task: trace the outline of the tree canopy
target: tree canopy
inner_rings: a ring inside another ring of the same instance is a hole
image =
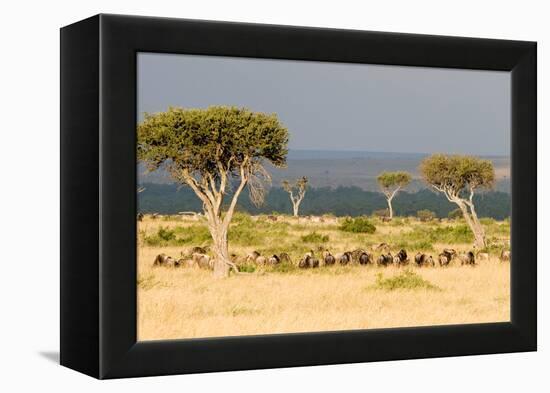
[[[495,175],[493,165],[491,161],[471,156],[434,154],[421,162],[420,167],[420,171],[425,181],[433,187],[440,191],[444,190],[452,195],[459,196],[461,192],[467,189],[471,191],[480,188],[485,188],[489,189],[493,187],[495,180]]]
[[[397,171],[395,172],[383,172],[378,175],[377,180],[381,187],[383,188],[400,187],[404,187],[410,183],[412,179],[411,175],[409,173],[402,171]]]
[[[286,156],[288,152],[288,130],[281,125],[276,115],[253,112],[244,108],[212,106],[206,109],[188,109],[172,107],[165,112],[146,114],[143,121],[138,125],[138,159],[144,161],[150,170],[154,170],[165,164],[171,172],[186,171],[194,175],[207,176],[222,170],[237,176],[241,165],[247,161],[251,164],[264,158],[277,167],[283,167],[286,163]]]

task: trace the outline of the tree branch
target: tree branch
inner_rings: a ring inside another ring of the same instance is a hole
[[[231,202],[224,218],[224,226],[228,226],[232,218],[233,212],[237,203],[238,198],[240,194],[246,185],[248,180],[247,167],[249,163],[249,159],[245,158],[240,166],[240,171],[241,181],[239,185],[232,198]]]

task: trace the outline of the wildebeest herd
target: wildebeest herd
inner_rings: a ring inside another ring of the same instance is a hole
[[[395,255],[391,254],[389,245],[383,243],[373,248],[373,252],[363,249],[359,249],[333,254],[327,249],[319,250],[318,255],[312,250],[306,253],[298,260],[297,265],[300,269],[318,268],[322,266],[330,266],[338,264],[344,266],[349,264],[368,265],[376,265],[382,267],[393,265],[398,267],[405,266],[412,262],[419,267],[433,267],[437,264],[442,267],[449,266],[455,259],[462,265],[476,266],[476,260],[489,260],[489,253],[481,252],[476,254],[472,251],[460,253],[453,249],[446,248],[435,258],[431,255],[418,252],[411,261],[405,249],[401,249]],[[207,254],[207,247],[194,247],[186,252],[181,252],[181,258],[174,258],[165,254],[158,254],[153,263],[153,266],[180,267],[196,267],[208,269],[213,269],[214,259]],[[245,263],[260,266],[273,266],[283,263],[293,264],[290,255],[284,252],[267,256],[261,255],[258,251],[254,251],[243,257],[232,254],[229,258],[237,265]],[[510,251],[504,249],[500,255],[500,261],[509,261],[511,257]],[[375,259],[375,251],[380,255]]]

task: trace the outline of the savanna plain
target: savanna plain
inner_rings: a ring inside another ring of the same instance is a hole
[[[510,263],[499,258],[501,251],[509,246],[510,222],[506,220],[481,219],[490,245],[483,251],[484,258],[477,257],[475,265],[462,265],[457,257],[446,267],[439,267],[437,256],[444,248],[454,248],[458,253],[472,251],[477,255],[480,250],[472,250],[473,236],[461,218],[420,220],[416,217],[397,217],[389,222],[376,217],[368,217],[375,228],[374,233],[355,233],[342,227],[344,219],[332,216],[296,217],[281,215],[272,216],[235,213],[229,232],[229,250],[243,274],[233,274],[227,279],[214,278],[211,270],[196,266],[162,267],[152,265],[156,256],[163,253],[178,258],[190,254],[192,248],[199,246],[208,249],[211,239],[204,217],[179,215],[168,216],[146,215],[138,222],[138,283],[138,340],[150,340],[366,329],[510,321]],[[320,252],[327,250],[334,254],[363,248],[374,255],[374,263],[324,266]],[[384,242],[394,255],[405,248],[410,262],[404,266],[377,266],[376,259],[381,253],[378,248]],[[259,265],[247,261],[245,257],[255,251],[267,257],[273,254],[287,253],[291,259],[272,266],[268,264]],[[307,252],[312,252],[322,260],[318,268],[299,269],[299,261]],[[414,262],[417,252],[434,256],[435,266],[419,266]]]

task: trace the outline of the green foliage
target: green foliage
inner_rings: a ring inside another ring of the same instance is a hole
[[[411,175],[409,173],[401,171],[394,172],[383,172],[377,176],[377,180],[379,184],[382,189],[388,189],[394,187],[404,187],[410,183],[412,179]]]
[[[425,222],[434,220],[437,217],[435,213],[429,210],[425,209],[417,211],[417,216],[421,221]]]
[[[304,192],[307,187],[308,183],[308,178],[304,176],[295,181],[294,183],[290,183],[289,181],[285,180],[282,181],[282,185],[284,190],[288,192],[295,191],[300,192]]]
[[[184,240],[177,237],[175,231],[171,229],[167,228],[161,226],[156,233],[150,236],[144,236],[143,240],[146,245],[151,246],[163,247],[166,246],[176,246],[185,244]]]
[[[452,193],[457,195],[466,188],[490,188],[494,185],[495,179],[495,175],[493,165],[490,160],[485,160],[470,156],[434,154],[421,162],[419,169],[425,182],[440,189],[447,189]]]
[[[174,228],[174,232],[178,235],[178,237],[183,243],[183,244],[196,246],[201,245],[210,244],[212,240],[211,235],[206,226],[202,225],[194,225],[183,227],[179,226]]]
[[[240,272],[252,273],[256,271],[256,266],[253,264],[239,264],[238,267]]]
[[[300,237],[303,243],[325,243],[329,241],[329,236],[327,235],[323,235],[316,232],[312,232],[310,233]]]
[[[376,227],[365,217],[358,217],[356,218],[346,218],[340,226],[339,229],[346,232],[361,233],[366,233],[371,234],[376,231]]]
[[[381,272],[377,274],[376,282],[373,287],[377,289],[389,291],[404,289],[405,290],[415,290],[419,289],[436,290],[440,290],[440,288],[434,285],[417,274],[410,270],[407,270],[398,275],[386,279]]]
[[[430,246],[435,243],[454,244],[469,243],[473,241],[473,235],[468,226],[466,225],[456,225],[454,226],[438,226],[433,228],[421,226],[415,227],[412,231],[406,232],[400,235],[400,241],[412,243],[424,242],[427,247],[428,243]]]
[[[145,114],[145,118],[138,126],[137,134],[138,138],[137,151],[139,160],[145,162],[151,171],[163,167],[169,170],[176,181],[181,182],[181,171],[187,171],[192,175],[208,176],[219,173],[219,163],[223,165],[224,171],[237,174],[241,165],[247,162],[251,165],[265,159],[278,167],[284,166],[286,162],[288,139],[288,130],[281,125],[276,115],[253,112],[244,108],[213,106],[206,109],[188,109],[171,107],[166,111],[153,114]]]

